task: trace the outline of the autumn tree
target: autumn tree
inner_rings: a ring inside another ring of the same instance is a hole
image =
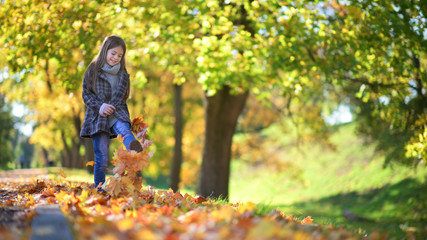
[[[79,89],[85,69],[97,52],[96,47],[108,33],[106,26],[113,13],[107,5],[103,7],[96,2],[90,2],[70,1],[54,3],[31,1],[3,2],[0,11],[2,22],[0,34],[0,47],[2,55],[6,56],[9,77],[2,82],[2,92],[9,100],[23,102],[33,113],[31,117],[38,123],[31,140],[32,143],[38,143],[45,149],[53,149],[62,154],[62,165],[66,167],[77,167],[82,168],[84,164],[80,151],[81,146],[89,145],[79,138],[79,134],[84,110]]]
[[[81,144],[77,139],[77,128],[82,117],[82,103],[75,97],[85,68],[96,51],[93,47],[110,31],[121,35],[128,40],[128,59],[133,85],[141,89],[148,83],[159,86],[150,94],[140,97],[145,106],[154,105],[149,111],[157,111],[148,122],[156,124],[153,128],[160,139],[156,139],[163,155],[171,159],[172,144],[169,137],[173,135],[172,100],[173,84],[180,86],[196,78],[204,92],[205,131],[198,193],[204,196],[227,198],[232,138],[249,94],[272,105],[276,103],[271,98],[282,98],[281,105],[274,106],[296,123],[303,123],[312,130],[313,140],[327,138],[327,124],[324,119],[324,101],[350,105],[360,124],[360,131],[380,143],[378,148],[388,154],[390,160],[416,165],[425,159],[426,120],[425,25],[425,8],[420,1],[383,1],[371,2],[349,1],[261,1],[257,0],[237,1],[180,1],[164,0],[160,1],[120,1],[109,4],[69,1],[59,4],[22,2],[2,4],[1,15],[5,22],[1,29],[1,50],[7,57],[11,77],[2,83],[5,88],[18,90],[4,92],[11,100],[20,98],[33,109],[37,109],[36,120],[41,123],[32,139],[49,144],[61,142],[67,153],[75,152]],[[140,108],[138,101],[133,102],[134,108]],[[52,105],[59,98],[62,104]],[[41,10],[48,13],[40,15]]]
[[[204,149],[199,191],[202,195],[215,197],[222,196],[228,198],[228,184],[232,137],[234,133],[239,115],[243,109],[250,90],[258,94],[267,92],[274,88],[281,89],[289,95],[298,96],[304,87],[316,86],[308,78],[312,73],[308,71],[312,66],[309,55],[305,54],[306,50],[304,41],[315,39],[301,30],[309,27],[301,20],[301,16],[307,18],[315,13],[315,6],[309,11],[296,12],[292,19],[295,25],[290,26],[289,42],[279,36],[277,31],[282,29],[278,26],[285,23],[286,19],[280,19],[282,8],[288,4],[277,2],[272,3],[219,1],[175,3],[171,1],[127,2],[123,6],[125,16],[133,15],[135,22],[131,21],[126,22],[136,27],[126,29],[135,32],[135,42],[141,42],[144,50],[150,54],[150,60],[174,74],[174,81],[183,82],[189,75],[196,76],[205,93],[205,126]],[[290,59],[296,62],[287,68],[282,64]],[[294,44],[294,52],[286,49]],[[305,7],[304,3],[298,3],[298,7]],[[288,71],[293,73],[289,76],[285,76]]]
[[[426,64],[427,40],[425,36],[426,28],[425,19],[427,12],[425,4],[421,1],[387,1],[371,2],[349,1],[344,4],[337,1],[333,1],[324,6],[336,13],[329,17],[328,37],[324,51],[325,56],[341,57],[345,59],[338,68],[334,66],[331,58],[327,58],[322,68],[331,73],[336,86],[342,87],[343,93],[350,101],[357,118],[359,133],[367,137],[368,143],[376,144],[378,151],[386,155],[386,164],[401,163],[411,166],[417,166],[426,161],[427,113],[427,83]]]
[[[175,74],[189,72],[194,73],[205,92],[205,139],[199,191],[203,196],[228,197],[228,186],[231,142],[238,118],[250,91],[262,99],[268,99],[275,93],[284,98],[284,112],[298,121],[305,122],[318,133],[317,138],[322,139],[326,125],[322,110],[322,101],[332,100],[354,106],[355,113],[368,112],[368,124],[360,119],[360,126],[373,136],[377,130],[388,134],[391,126],[399,126],[395,136],[403,141],[399,144],[391,144],[397,149],[411,148],[409,139],[423,144],[425,101],[424,70],[421,59],[425,58],[423,21],[424,11],[420,2],[402,1],[398,3],[383,1],[376,3],[361,3],[355,0],[341,5],[338,1],[223,1],[191,2],[153,1],[155,2],[129,4],[129,9],[140,13],[136,25],[144,29],[148,49],[166,67],[173,65]],[[385,120],[389,123],[382,127],[377,124]],[[411,120],[400,126],[403,119]],[[406,159],[401,153],[397,159]],[[389,102],[384,109],[384,101]],[[371,112],[372,107],[379,110]]]

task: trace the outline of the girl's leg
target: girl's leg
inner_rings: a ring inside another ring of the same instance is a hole
[[[98,133],[93,136],[93,144],[95,155],[94,177],[95,187],[98,187],[99,183],[103,184],[105,181],[106,170],[108,166],[108,153],[110,140],[109,135],[109,133],[101,132],[102,133]]]
[[[121,135],[124,139],[123,143],[128,151],[132,150],[136,150],[138,152],[142,151],[142,147],[138,140],[136,140],[136,139],[132,132],[130,128],[130,124],[129,123],[118,120],[113,126],[112,128],[113,132],[117,135]]]

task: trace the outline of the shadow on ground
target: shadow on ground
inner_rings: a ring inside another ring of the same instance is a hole
[[[337,227],[344,227],[350,230],[361,233],[371,234],[376,231],[382,233],[387,232],[389,237],[399,239],[415,236],[417,240],[427,236],[427,183],[421,183],[415,179],[406,179],[395,184],[385,185],[379,188],[361,192],[351,192],[335,195],[328,197],[300,202],[287,205],[281,205],[271,206],[281,210],[287,214],[302,218],[306,216],[312,216],[315,222],[326,225],[332,224]]]

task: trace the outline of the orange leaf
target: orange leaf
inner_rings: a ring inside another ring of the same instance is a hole
[[[90,161],[86,163],[86,166],[94,166],[95,162],[94,161]]]
[[[200,203],[207,201],[207,199],[199,195],[198,194],[195,198],[194,196],[194,202],[199,204]]]
[[[147,128],[149,127],[148,124],[144,123],[143,120],[143,115],[141,114],[136,117],[132,119],[131,130],[135,135],[137,135],[145,129],[143,128]],[[141,137],[145,140],[145,134]]]
[[[253,223],[252,218],[243,218],[239,220],[237,224],[237,227],[247,230],[251,229],[254,224]]]
[[[110,177],[107,184],[106,189],[107,190],[111,192],[111,196],[116,197],[118,197],[120,194],[125,193],[126,187],[126,186],[121,180],[121,178],[119,174],[115,174],[115,175]]]
[[[312,224],[313,222],[313,218],[312,220],[311,216],[309,216],[305,218],[300,222],[303,224]]]
[[[119,134],[117,137],[118,141],[119,140],[122,144],[124,140],[124,137],[123,136]]]
[[[92,196],[85,202],[87,206],[92,206],[96,204],[105,205],[107,204],[107,200],[101,197],[97,196]]]

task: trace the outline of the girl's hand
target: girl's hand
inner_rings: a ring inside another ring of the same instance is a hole
[[[102,114],[104,116],[108,116],[114,113],[115,109],[116,108],[112,105],[107,104],[104,108]]]

